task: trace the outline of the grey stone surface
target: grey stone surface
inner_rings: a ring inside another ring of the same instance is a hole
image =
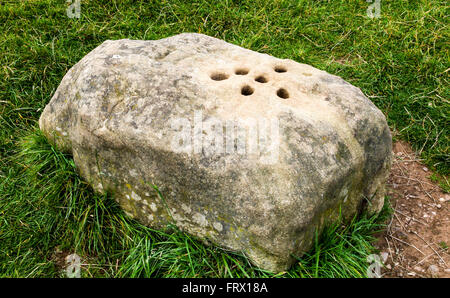
[[[348,219],[365,208],[371,213],[380,212],[384,198],[384,185],[391,164],[391,135],[384,116],[360,90],[338,77],[304,64],[251,51],[205,35],[187,33],[160,40],[150,41],[126,40],[106,41],[87,55],[68,71],[40,118],[39,125],[44,134],[62,150],[72,153],[81,175],[99,192],[109,191],[128,214],[148,226],[164,229],[170,220],[181,229],[210,243],[242,252],[256,265],[272,271],[286,270],[294,261],[293,255],[300,256],[311,247],[315,230],[322,228],[325,223],[336,219],[341,208],[344,219]],[[225,137],[233,131],[244,143]],[[254,146],[254,126],[257,130],[256,151]],[[190,125],[183,136],[182,123]],[[257,131],[266,125],[269,132]],[[227,123],[237,123],[234,131]],[[156,193],[154,186],[158,187],[162,197]],[[186,137],[182,143],[180,136]]]

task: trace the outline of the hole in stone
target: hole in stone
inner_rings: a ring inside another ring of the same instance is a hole
[[[228,75],[223,73],[215,73],[211,75],[211,79],[216,81],[220,81],[223,80],[228,79]]]
[[[236,75],[244,75],[248,74],[249,71],[247,69],[243,69],[243,68],[241,69],[237,69],[235,72]]]
[[[248,85],[247,85],[243,87],[242,86],[241,93],[241,94],[245,96],[249,96],[249,95],[253,94],[254,90],[253,88]]]
[[[278,88],[277,95],[278,96],[281,98],[285,99],[289,98],[289,94],[287,90],[283,88],[280,88],[279,90]]]
[[[255,78],[255,82],[256,81],[260,83],[265,83],[269,81],[263,76],[259,76]]]
[[[286,72],[288,70],[283,66],[277,66],[274,68],[275,72],[282,73]]]

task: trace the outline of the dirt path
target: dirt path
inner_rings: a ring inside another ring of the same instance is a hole
[[[381,271],[383,277],[450,277],[450,214],[449,210],[450,204],[450,195],[443,193],[441,188],[429,178],[432,174],[420,161],[408,144],[403,142],[396,142],[393,147],[394,157],[391,173],[387,187],[387,193],[391,200],[391,204],[395,211],[386,231],[380,238],[376,245],[380,250],[382,257],[386,259],[385,266]]]

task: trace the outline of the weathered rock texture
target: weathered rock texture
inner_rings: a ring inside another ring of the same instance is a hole
[[[311,247],[314,231],[323,227],[324,223],[336,219],[341,208],[343,218],[349,218],[365,208],[372,213],[378,212],[384,203],[384,187],[391,161],[391,135],[384,116],[358,89],[340,78],[306,65],[254,52],[201,34],[182,34],[168,38],[154,41],[121,40],[104,42],[68,71],[40,119],[40,128],[60,149],[71,153],[82,176],[98,191],[110,191],[126,212],[146,225],[163,229],[170,220],[183,230],[214,244],[245,253],[257,266],[273,271],[286,270],[293,262],[293,255],[300,255]],[[198,122],[208,123],[208,119],[245,122],[249,119],[277,120],[279,129],[270,133],[266,141],[279,135],[279,144],[269,150],[251,151],[248,143],[245,152],[231,152],[239,146],[233,142],[227,150],[212,152],[205,143],[208,137],[225,136],[227,128],[205,131],[198,126]],[[192,126],[187,136],[202,136],[203,143],[192,143],[181,151],[174,145],[181,132],[172,119],[187,119]],[[153,186],[158,187],[162,196],[158,195]]]

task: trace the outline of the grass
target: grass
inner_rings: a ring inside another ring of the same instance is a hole
[[[297,263],[290,271],[275,275],[252,266],[244,256],[212,246],[208,246],[171,226],[171,232],[156,231],[142,225],[126,216],[111,197],[94,194],[92,190],[78,175],[71,157],[54,149],[39,131],[35,130],[22,137],[15,151],[9,158],[10,162],[19,165],[7,172],[7,177],[0,184],[0,193],[5,194],[0,203],[1,220],[0,225],[0,277],[50,277],[65,276],[65,271],[57,264],[67,265],[55,252],[77,253],[87,265],[83,267],[82,276],[91,277],[263,277],[281,276],[286,277],[365,277],[367,267],[366,256],[376,252],[371,244],[374,233],[382,228],[389,211],[387,206],[379,217],[359,216],[350,224],[344,226],[339,222],[327,228],[316,242],[315,247],[311,252],[299,259]]]
[[[75,172],[72,158],[54,150],[36,130],[38,116],[49,101],[65,73],[86,54],[106,39],[158,39],[183,32],[204,33],[253,50],[306,63],[340,76],[360,88],[385,114],[396,138],[408,141],[420,155],[444,190],[450,189],[446,178],[449,172],[449,94],[448,81],[449,57],[448,2],[433,0],[381,0],[381,17],[373,20],[366,16],[367,1],[261,1],[180,1],[82,1],[80,19],[67,18],[65,1],[38,0],[30,1],[15,0],[0,3],[0,91],[0,276],[62,276],[56,251],[79,254],[87,265],[82,270],[83,276],[246,277],[274,276],[250,265],[244,257],[218,248],[205,246],[199,241],[174,229],[174,233],[162,233],[142,226],[125,216],[111,198],[94,194]],[[374,251],[371,241],[373,231],[379,229],[384,215],[378,219],[361,216],[349,225],[329,227],[317,241],[314,249],[302,258],[284,277],[335,277],[364,276],[367,267],[366,256]]]

